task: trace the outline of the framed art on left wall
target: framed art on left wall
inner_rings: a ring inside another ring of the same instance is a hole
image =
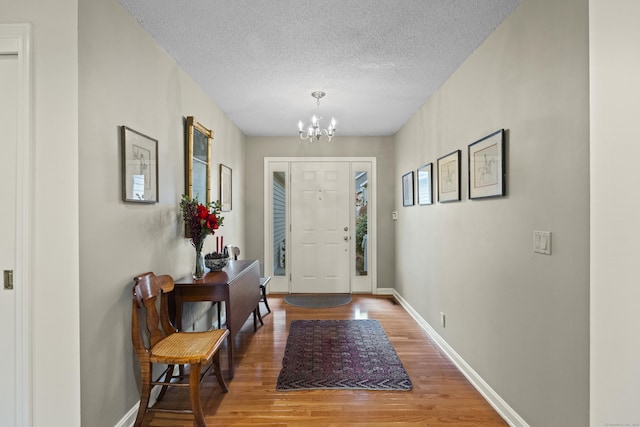
[[[228,212],[232,210],[232,170],[230,167],[220,164],[220,192],[221,210],[224,212]]]
[[[122,196],[124,202],[143,203],[152,204],[158,202],[158,141],[126,126],[121,126],[122,156]]]

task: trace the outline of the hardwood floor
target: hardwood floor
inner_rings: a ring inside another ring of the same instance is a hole
[[[354,295],[350,305],[327,309],[307,309],[290,306],[278,295],[270,295],[268,300],[273,313],[263,316],[264,324],[254,334],[252,319],[248,319],[235,341],[236,373],[232,380],[226,380],[230,392],[223,394],[214,378],[210,377],[202,387],[202,399],[207,422],[211,426],[389,426],[393,425],[474,427],[481,426],[506,426],[507,424],[480,395],[403,308],[390,297]],[[290,321],[297,319],[356,319],[361,318],[375,319],[379,321],[396,350],[413,383],[413,391],[319,390],[278,392],[275,388],[287,339]],[[144,426],[182,427],[195,425],[191,415],[157,413],[148,414]],[[174,388],[168,392],[160,405],[174,402],[189,408],[187,390]],[[223,373],[227,379],[226,349],[221,352]],[[262,313],[266,313],[264,305],[260,304]]]

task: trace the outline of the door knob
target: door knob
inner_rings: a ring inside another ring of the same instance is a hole
[[[348,236],[344,236],[344,240],[347,241],[348,241]]]
[[[348,227],[344,227],[344,230],[345,232],[348,231]]]

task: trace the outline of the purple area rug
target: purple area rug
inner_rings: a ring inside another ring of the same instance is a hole
[[[355,389],[378,390],[412,390],[412,383],[387,336],[377,320],[293,320],[291,324],[283,361],[283,366],[278,378],[276,390],[281,391],[308,389]]]

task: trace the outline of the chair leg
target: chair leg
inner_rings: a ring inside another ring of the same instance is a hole
[[[170,383],[172,378],[173,378],[174,365],[168,365],[166,374],[165,374],[163,383],[169,384]],[[156,400],[160,402],[163,398],[168,388],[168,385],[163,385],[159,394]]]
[[[267,301],[266,293],[266,289],[263,294],[263,301],[268,312],[269,313],[271,313],[271,311]]]
[[[223,392],[223,393],[227,393],[228,389],[221,372],[220,363],[220,359],[219,352],[216,352],[216,353],[213,359],[214,366],[213,369],[219,384]]]
[[[152,367],[151,363],[140,363],[141,371],[141,385],[140,402],[138,411],[134,426],[137,427],[141,426],[145,415],[146,414],[150,397],[151,385],[150,386],[152,371]]]
[[[206,427],[206,423],[202,409],[200,398],[200,382],[201,364],[197,363],[195,364],[191,364],[190,367],[189,391],[191,404],[193,413],[196,423],[200,427]]]

